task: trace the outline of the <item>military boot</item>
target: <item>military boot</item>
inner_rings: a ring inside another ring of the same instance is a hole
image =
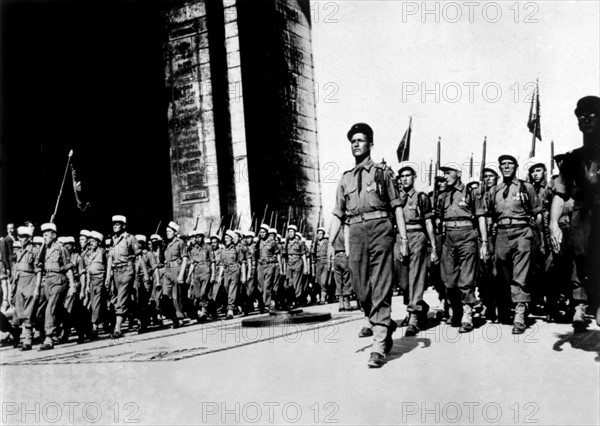
[[[462,315],[461,322],[461,326],[458,333],[467,333],[473,331],[473,307],[469,305],[464,305]]]
[[[417,314],[413,313],[409,313],[408,322],[408,326],[405,332],[405,336],[409,337],[414,336],[416,336],[420,331],[420,329],[418,325],[418,318]]]
[[[338,312],[342,312],[346,310],[345,307],[344,302],[344,298],[341,296],[340,295],[338,299],[339,303],[338,308]]]
[[[589,322],[585,316],[585,312],[587,307],[585,304],[581,303],[575,307],[574,317],[573,315],[572,325],[575,331],[582,331],[586,330]]]
[[[515,313],[512,334],[523,334],[526,328],[525,321],[526,323],[527,309],[527,305],[524,303],[517,303],[515,307]]]
[[[323,291],[322,291],[320,295],[320,304],[323,305],[328,303],[327,298],[327,293]]]
[[[354,309],[351,304],[350,301],[350,297],[348,296],[344,296],[343,299],[343,303],[345,311],[353,311]]]

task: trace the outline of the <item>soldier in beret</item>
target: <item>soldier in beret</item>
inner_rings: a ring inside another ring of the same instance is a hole
[[[195,307],[200,310],[198,318],[198,322],[206,320],[208,315],[209,299],[211,288],[211,283],[215,281],[215,257],[211,246],[205,243],[205,239],[204,232],[198,231],[193,231],[191,235],[192,239],[192,244],[189,250],[190,260],[190,273],[192,278],[193,298]]]
[[[185,279],[185,275],[189,258],[187,247],[183,240],[178,237],[179,227],[175,222],[171,221],[167,226],[166,231],[167,242],[164,254],[165,264],[164,274],[161,281],[162,293],[162,299],[160,308],[164,315],[172,319],[172,328],[179,328],[180,322],[184,317],[181,293]]]
[[[15,309],[15,313],[22,331],[23,343],[22,341],[21,350],[29,350],[32,348],[33,326],[35,311],[34,310],[36,301],[33,295],[35,287],[36,278],[35,267],[35,260],[38,250],[33,244],[31,240],[32,236],[32,229],[28,227],[18,227],[17,233],[21,246],[21,250],[17,255],[14,267],[13,286],[15,293],[14,303]]]
[[[101,247],[103,240],[103,235],[96,231],[91,231],[86,250],[83,257],[87,277],[86,282],[86,288],[82,290],[82,299],[89,298],[89,308],[91,312],[91,317],[92,329],[90,335],[92,339],[97,337],[98,333],[98,326],[104,321],[108,321],[106,308],[107,298],[107,290],[105,287],[106,263],[107,261],[105,249]],[[105,331],[110,331],[106,328]]]
[[[349,227],[349,239],[347,243],[352,284],[373,330],[373,347],[367,366],[371,368],[381,368],[385,362],[385,354],[389,353],[393,345],[392,335],[397,325],[391,318],[391,304],[393,272],[393,248],[395,237],[392,216],[395,217],[401,244],[401,256],[408,256],[408,242],[401,200],[394,184],[393,171],[383,164],[372,162],[371,151],[373,147],[373,131],[370,126],[364,123],[357,123],[350,128],[347,135],[356,164],[354,168],[344,173],[338,185],[336,199],[329,235],[334,242],[344,221]]]
[[[554,251],[559,252],[563,238],[563,234],[558,221],[562,215],[564,202],[573,197],[573,208],[570,241],[575,258],[577,271],[581,287],[574,290],[573,297],[577,304],[573,320],[573,326],[576,331],[583,330],[587,327],[585,312],[588,305],[595,314],[597,324],[600,325],[600,258],[600,98],[596,96],[586,96],[578,101],[575,111],[580,131],[583,135],[583,146],[566,154],[560,168],[560,173],[555,182],[555,195],[552,201],[550,224],[551,238]]]

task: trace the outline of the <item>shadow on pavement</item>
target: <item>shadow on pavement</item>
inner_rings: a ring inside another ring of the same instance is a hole
[[[568,342],[572,348],[582,350],[588,352],[595,352],[597,356],[596,355],[595,361],[600,363],[600,331],[596,330],[587,330],[582,332],[571,332],[558,335],[559,339],[553,346],[553,350],[559,352],[563,351],[562,347]]]
[[[394,340],[394,345],[390,353],[386,357],[386,362],[390,362],[401,357],[407,353],[417,348],[422,345],[423,348],[427,348],[431,346],[431,341],[429,338],[409,337],[402,337],[402,338]]]

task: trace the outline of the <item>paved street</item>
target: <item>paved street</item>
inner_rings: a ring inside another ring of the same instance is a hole
[[[312,311],[331,311],[333,320],[319,325],[281,326],[256,329],[241,327],[241,319],[204,325],[191,325],[175,330],[165,329],[141,335],[131,333],[117,341],[106,339],[80,345],[73,343],[58,346],[50,352],[20,352],[6,346],[1,349],[2,424],[128,424],[213,424],[217,423],[298,424],[328,423],[349,424],[544,424],[599,424],[600,331],[594,323],[587,332],[574,335],[569,324],[548,324],[538,319],[522,336],[510,335],[511,326],[494,324],[479,325],[470,335],[459,335],[456,328],[430,321],[430,328],[413,337],[404,337],[404,327],[396,331],[393,350],[382,369],[373,370],[366,367],[371,341],[356,337],[363,321],[359,312],[337,314],[337,305],[308,308]],[[397,296],[394,300],[393,318],[400,321],[406,314]],[[433,292],[425,297],[432,306],[436,304]]]

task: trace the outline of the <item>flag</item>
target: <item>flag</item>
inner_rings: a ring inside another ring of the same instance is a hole
[[[78,181],[76,177],[76,173],[75,168],[71,164],[72,180],[75,198],[76,200],[77,206],[79,210],[84,211],[91,206],[89,202],[82,202],[80,198],[80,194],[82,190],[82,186],[81,181]]]
[[[400,164],[404,161],[408,161],[409,159],[410,145],[410,141],[412,130],[411,126],[412,122],[412,117],[409,121],[409,126],[404,135],[398,147],[397,152],[397,157]]]
[[[528,121],[527,125],[530,133],[535,134],[535,138],[542,141],[540,124],[540,110],[539,91],[539,87],[536,81],[536,87],[534,93],[532,97]]]

